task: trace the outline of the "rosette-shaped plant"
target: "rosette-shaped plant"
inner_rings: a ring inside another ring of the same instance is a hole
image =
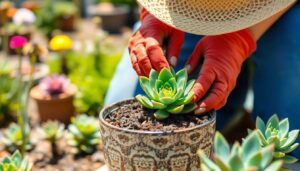
[[[235,143],[231,150],[228,143],[225,139],[221,134],[217,132],[215,136],[214,143],[214,150],[215,154],[213,156],[214,161],[205,155],[204,151],[199,150],[199,154],[201,162],[201,169],[204,171],[279,171],[284,163],[280,160],[273,162],[272,163],[274,147],[273,144],[263,148],[260,145],[258,134],[256,131],[254,131],[246,137],[241,146],[239,143]]]
[[[23,144],[22,131],[20,126],[15,123],[11,123],[7,129],[5,131],[4,129],[4,134],[1,138],[0,136],[0,142],[3,142],[5,145],[8,151],[13,152],[16,150],[20,150],[21,149]],[[34,143],[31,141],[27,141],[25,145],[25,150],[31,150],[33,147]],[[28,124],[25,128],[25,133],[27,137],[29,134],[29,127]]]
[[[63,75],[52,75],[45,78],[40,82],[39,87],[48,95],[53,96],[58,95],[64,92],[70,84],[69,80]]]
[[[76,117],[71,119],[71,124],[68,128],[71,134],[70,135],[69,144],[77,149],[77,152],[82,152],[89,153],[93,152],[96,147],[100,142],[100,131],[99,124],[96,118],[90,116],[84,115],[80,115]]]
[[[30,171],[33,165],[26,160],[22,158],[22,156],[19,151],[15,151],[11,157],[7,157],[3,159],[3,160],[0,164],[0,171]]]
[[[274,144],[275,146],[274,158],[277,159],[281,159],[286,163],[295,163],[298,159],[288,154],[289,153],[296,149],[299,145],[299,143],[295,143],[299,133],[299,130],[294,130],[290,131],[289,128],[289,121],[287,118],[280,121],[277,115],[275,113],[268,121],[265,125],[264,121],[261,118],[257,117],[256,122],[256,127],[258,130],[261,146],[265,147],[269,145],[270,144]]]
[[[57,121],[48,121],[44,123],[43,123],[41,128],[38,129],[39,137],[40,135],[41,139],[44,139],[52,143],[53,143],[62,137],[64,129],[64,124],[61,123]]]
[[[151,109],[155,109],[157,110],[154,115],[157,119],[166,119],[171,114],[182,114],[192,112],[196,108],[196,104],[190,104],[193,98],[194,94],[191,90],[193,86],[195,81],[193,80],[188,81],[188,75],[186,69],[182,69],[176,73],[172,70],[170,71],[164,67],[159,74],[155,70],[151,70],[149,78],[141,76],[139,80],[142,88],[147,96],[137,95],[136,98],[140,104],[147,108]]]

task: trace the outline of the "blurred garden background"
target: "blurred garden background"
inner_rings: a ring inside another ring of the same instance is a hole
[[[0,158],[14,154],[18,159],[17,150],[26,157],[23,162],[15,163],[27,171],[26,167],[32,166],[32,170],[94,170],[105,164],[101,148],[98,122],[96,118],[104,103],[104,98],[117,65],[127,47],[127,43],[132,32],[131,28],[139,17],[139,11],[134,0],[5,0],[0,0]]]

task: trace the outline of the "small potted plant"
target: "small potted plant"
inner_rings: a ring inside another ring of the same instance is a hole
[[[54,3],[54,8],[53,8],[55,16],[57,16],[57,25],[60,30],[65,31],[74,31],[75,27],[76,16],[77,8],[72,2],[68,2],[64,1],[66,2],[58,2]]]
[[[135,99],[126,100],[116,103],[105,108],[100,112],[100,126],[101,138],[103,143],[106,162],[110,170],[179,170],[200,170],[200,164],[197,154],[197,149],[202,149],[206,155],[210,156],[212,152],[212,148],[216,117],[214,112],[210,112],[203,116],[197,116],[191,113],[195,109],[196,105],[191,102],[194,96],[192,89],[194,81],[189,81],[186,69],[181,70],[176,73],[172,70],[164,69],[159,73],[152,69],[149,78],[145,77],[140,77],[140,83],[147,96],[138,95]]]
[[[101,0],[99,4],[89,7],[89,14],[93,17],[99,17],[101,18],[101,22],[100,22],[103,29],[111,33],[118,33],[120,32],[122,27],[126,26],[127,23],[130,10],[129,6],[125,5],[120,5],[122,4],[115,5],[111,2],[108,0]]]
[[[73,98],[76,92],[76,87],[70,83],[66,77],[62,75],[51,75],[41,80],[39,84],[33,88],[30,92],[30,97],[36,101],[38,113],[42,122],[49,120],[56,120],[60,121],[64,123],[68,123],[70,119],[74,114]]]
[[[5,157],[0,163],[0,171],[30,171],[32,168],[32,163],[31,163],[26,159],[24,159],[19,151],[15,151],[12,155],[11,157]]]

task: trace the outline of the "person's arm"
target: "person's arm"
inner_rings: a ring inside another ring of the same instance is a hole
[[[259,23],[248,28],[251,33],[252,33],[253,37],[257,40],[274,24],[281,16],[291,8],[294,4],[292,4],[292,5],[283,10],[278,13]]]

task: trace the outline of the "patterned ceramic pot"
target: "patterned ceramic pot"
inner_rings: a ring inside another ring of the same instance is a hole
[[[191,128],[167,132],[159,132],[143,131],[123,129],[112,125],[105,121],[106,116],[110,114],[110,112],[122,106],[131,104],[136,101],[132,99],[128,99],[114,104],[103,109],[100,113],[100,128],[104,150],[105,159],[110,171],[196,171],[200,170],[200,162],[196,151],[200,148],[205,151],[207,155],[210,155],[212,151],[213,138],[215,131],[215,124],[216,118],[215,111],[210,114],[208,122]]]

